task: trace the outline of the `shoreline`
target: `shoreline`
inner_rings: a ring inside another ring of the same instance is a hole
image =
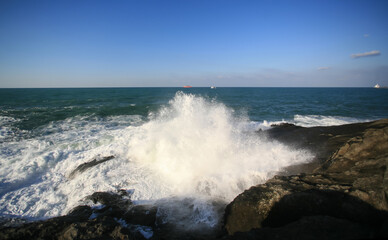
[[[337,236],[330,233],[327,229],[320,234],[320,239],[330,239],[353,238],[352,231],[363,236],[388,237],[382,227],[388,224],[388,203],[384,196],[387,192],[388,174],[383,170],[387,169],[385,159],[388,159],[388,118],[376,121],[335,126],[306,128],[288,124],[280,124],[258,134],[264,134],[269,138],[283,143],[294,148],[308,149],[316,154],[316,158],[313,162],[290,167],[265,183],[254,186],[237,196],[225,209],[224,220],[214,231],[205,232],[200,229],[187,231],[168,225],[163,225],[157,217],[155,206],[133,205],[130,199],[130,194],[125,190],[114,193],[97,192],[89,196],[91,201],[105,205],[102,209],[93,209],[88,206],[78,206],[67,215],[11,227],[3,224],[0,228],[0,238],[6,239],[37,238],[75,239],[84,238],[145,239],[253,239],[259,237],[263,239],[285,239],[296,234],[301,239],[309,239],[311,235],[306,226],[315,222],[312,227],[315,231],[324,230],[325,227],[342,234]],[[339,198],[345,202],[350,210],[344,212],[342,206],[338,207],[336,203]],[[321,199],[326,205],[333,206],[326,209],[321,205],[312,204],[317,199]],[[110,156],[93,162],[92,166],[115,157]],[[373,224],[368,224],[358,218],[377,219]],[[362,213],[356,216],[349,213],[362,208]],[[347,229],[333,228],[342,223]],[[85,169],[88,165],[83,165],[78,169]],[[278,238],[273,237],[274,232],[278,233]],[[356,166],[368,166],[363,169]],[[298,202],[306,204],[302,207]],[[311,208],[306,210],[306,205]],[[256,209],[261,209],[259,214]],[[253,210],[250,206],[255,206]]]

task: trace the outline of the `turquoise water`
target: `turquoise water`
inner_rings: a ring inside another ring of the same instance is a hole
[[[273,123],[287,122],[307,127],[316,126],[326,126],[373,120],[388,117],[388,89],[356,88],[205,88],[99,88],[83,89],[0,89],[0,216],[22,217],[33,220],[64,215],[77,205],[88,204],[98,208],[84,198],[97,191],[116,191],[120,189],[131,190],[133,202],[155,204],[158,208],[158,214],[164,221],[189,226],[207,226],[211,228],[217,225],[223,214],[213,202],[226,204],[243,191],[251,186],[264,182],[287,166],[308,162],[314,158],[314,153],[304,149],[294,149],[281,143],[267,139],[255,131],[269,129]],[[110,160],[91,168],[73,178],[68,177],[80,164],[107,156],[115,156]]]

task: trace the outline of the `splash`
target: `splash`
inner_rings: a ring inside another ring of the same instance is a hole
[[[73,118],[60,122],[52,123],[40,130],[51,133],[37,138],[24,140],[22,145],[8,142],[5,146],[13,153],[2,159],[3,169],[12,174],[3,174],[3,195],[0,200],[0,209],[2,213],[30,217],[49,217],[65,214],[74,207],[80,204],[85,197],[96,191],[114,191],[118,188],[135,189],[133,196],[135,202],[151,202],[159,206],[159,216],[165,221],[174,223],[181,222],[185,219],[190,222],[184,225],[200,225],[215,226],[222,215],[218,202],[227,203],[250,186],[262,183],[285,167],[309,161],[313,156],[306,151],[291,149],[280,143],[268,140],[250,129],[251,122],[247,117],[236,114],[233,110],[213,99],[178,92],[172,100],[157,112],[151,113],[147,120],[136,118],[128,122],[128,117],[122,116],[108,118],[103,121]],[[77,166],[98,156],[115,155],[114,159],[87,170],[73,179],[67,177]],[[20,151],[12,149],[20,146]]]
[[[240,116],[234,116],[233,111],[220,103],[190,94],[177,93],[174,99],[170,101],[168,105],[160,110],[149,122],[134,130],[134,134],[129,143],[128,158],[132,159],[152,172],[152,177],[156,177],[161,183],[168,188],[170,194],[179,195],[199,195],[225,199],[228,202],[245,189],[255,184],[265,181],[269,176],[287,166],[307,161],[309,156],[306,152],[294,151],[279,143],[270,142],[254,133],[246,132],[246,127],[249,123],[248,119]]]

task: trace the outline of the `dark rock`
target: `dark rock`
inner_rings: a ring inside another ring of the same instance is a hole
[[[354,137],[362,135],[365,130],[369,128],[373,128],[377,127],[374,121],[370,123],[357,123],[337,126],[321,127],[312,127],[308,128],[296,126],[292,124],[285,124],[275,125],[270,129],[265,132],[268,137],[284,143],[290,147],[309,150],[316,155],[315,161],[297,166],[292,166],[287,169],[287,172],[291,174],[297,174],[301,172],[305,172],[308,173],[318,167],[323,163],[341,146]],[[382,124],[386,124],[385,120],[381,120]]]
[[[260,239],[283,240],[308,240],[312,239],[321,240],[344,239],[367,239],[372,238],[370,234],[374,229],[369,226],[363,225],[346,220],[325,216],[318,216],[311,216],[305,217],[284,226],[272,228],[267,227],[253,230],[246,232],[238,232],[232,236],[227,236],[222,239],[239,240],[253,240]]]
[[[96,192],[91,195],[86,197],[87,200],[92,200],[94,204],[99,203],[112,207],[116,207],[122,209],[127,209],[132,203],[130,199],[128,197],[127,199],[122,197],[121,195],[109,192]]]
[[[126,213],[122,215],[122,219],[126,221],[127,223],[146,226],[155,226],[156,221],[157,207],[149,205],[150,206],[144,205],[133,205]]]
[[[93,212],[91,208],[91,207],[85,205],[81,205],[76,207],[69,212],[67,216],[69,217],[73,217],[78,219],[82,221],[82,220],[86,220],[89,219],[89,218]]]
[[[0,216],[0,229],[4,228],[5,227],[15,227],[20,226],[24,224],[29,222],[28,220],[18,217],[12,217]]]
[[[79,174],[82,173],[88,169],[97,165],[113,159],[116,157],[112,156],[108,156],[100,159],[93,159],[92,161],[84,163],[80,165],[74,170],[69,174],[68,178],[71,179],[72,179]]]
[[[119,223],[112,218],[106,217],[102,217],[104,218],[89,220],[91,221],[73,223],[66,228],[59,234],[58,239],[112,239],[145,239],[139,232],[133,231],[120,225]]]
[[[304,234],[304,239],[308,239],[311,232],[304,226],[300,224],[301,219],[323,216],[327,221],[320,229],[335,229],[335,221],[344,221],[352,223],[348,226],[368,231],[362,237],[379,237],[385,234],[381,227],[386,225],[388,217],[387,191],[388,187],[388,119],[369,123],[348,125],[326,128],[302,128],[289,125],[281,127],[271,133],[273,138],[277,133],[281,141],[290,143],[297,147],[299,143],[290,136],[301,134],[306,137],[301,139],[302,145],[308,142],[312,142],[310,149],[314,150],[320,159],[327,158],[322,165],[308,173],[289,176],[279,176],[275,177],[264,184],[252,187],[235,198],[233,202],[228,205],[225,212],[225,229],[230,235],[240,232],[247,232],[246,238],[279,239],[291,239]],[[287,231],[288,226],[300,226],[298,235],[283,235],[279,238],[271,237],[265,232],[273,233]],[[352,234],[342,229],[339,236],[316,232],[324,239],[334,238],[338,239],[353,238]],[[285,132],[284,128],[288,129],[294,133]],[[317,132],[325,133],[317,136]],[[318,143],[321,146],[313,146]],[[307,133],[310,129],[312,133]]]
[[[293,193],[285,196],[278,201],[271,209],[266,218],[262,223],[262,226],[267,227],[279,227],[298,220],[306,216],[313,216],[318,215],[329,216],[341,219],[345,219],[354,222],[374,226],[382,223],[388,216],[386,212],[377,210],[359,199],[339,191],[325,191],[313,189],[305,191]]]
[[[55,218],[44,221],[35,222],[31,223],[28,223],[18,227],[12,227],[4,228],[0,230],[0,239],[55,239],[59,232],[60,232],[68,225],[72,223],[75,219],[71,217],[59,217]]]
[[[91,200],[94,204],[99,203],[103,205],[105,205],[100,209],[95,209],[94,212],[95,216],[101,217],[106,216],[108,216],[116,218],[122,218],[122,217],[129,209],[132,204],[131,200],[127,197],[122,195],[110,192],[96,192],[91,195],[86,197],[86,200]]]
[[[378,235],[378,237],[388,239],[388,220],[385,220],[381,226],[380,231]]]
[[[141,225],[155,226],[156,212],[156,208],[141,205],[137,206],[133,205],[130,199],[128,198],[129,194],[120,190],[120,194],[101,192],[96,192],[86,198],[96,203],[98,202],[106,206],[101,209],[93,209],[88,206],[79,206],[70,211],[67,215],[46,220],[24,224],[16,227],[4,227],[0,229],[0,239],[145,239],[141,232]]]

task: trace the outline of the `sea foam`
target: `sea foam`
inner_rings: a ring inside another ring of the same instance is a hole
[[[232,109],[214,100],[199,96],[178,92],[172,100],[156,112],[151,112],[147,120],[137,116],[119,116],[102,119],[94,119],[78,117],[49,124],[39,130],[43,133],[31,139],[26,139],[21,142],[10,142],[2,143],[0,172],[1,176],[0,210],[3,215],[13,215],[38,219],[65,214],[75,206],[86,203],[84,198],[96,191],[115,191],[120,188],[134,189],[133,200],[137,203],[152,203],[159,207],[158,216],[164,221],[176,223],[186,219],[190,226],[199,225],[215,226],[222,215],[214,202],[228,203],[241,192],[253,185],[262,183],[277,172],[288,166],[310,161],[313,157],[311,153],[300,149],[292,149],[278,142],[268,140],[261,134],[249,130],[252,123],[246,116],[237,116]],[[115,158],[93,167],[71,179],[67,177],[79,165],[96,158],[114,154]]]
[[[250,122],[251,129],[257,129],[266,130],[270,128],[275,125],[279,125],[283,124],[288,123],[303,127],[331,126],[334,126],[355,123],[373,121],[369,119],[362,119],[349,117],[335,116],[311,115],[300,115],[296,114],[293,118],[289,120],[273,121],[269,121],[265,120],[261,122]]]
[[[296,115],[295,114],[293,123],[297,125],[305,127],[326,126],[331,126],[349,124],[353,123],[370,121],[371,120],[364,119],[360,119],[348,117],[334,116],[311,115]]]
[[[223,198],[228,201],[234,198],[240,192],[254,184],[264,181],[270,175],[286,166],[306,161],[306,152],[292,150],[279,143],[269,141],[253,132],[247,132],[245,125],[249,124],[248,118],[234,116],[233,111],[222,104],[189,94],[178,93],[168,106],[163,108],[148,122],[140,127],[134,128],[132,132],[133,136],[128,143],[128,152],[127,157],[152,172],[152,177],[157,177],[159,182],[168,187],[168,194],[183,195],[192,194]]]

